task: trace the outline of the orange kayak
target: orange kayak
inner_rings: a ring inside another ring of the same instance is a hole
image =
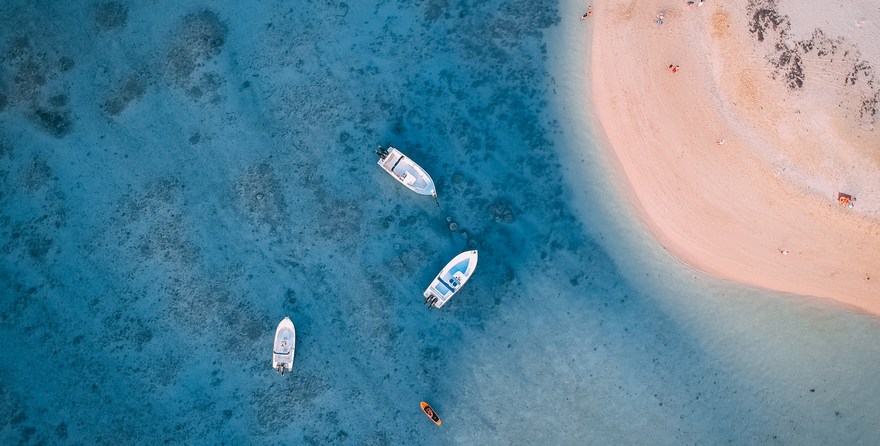
[[[422,401],[420,404],[422,410],[435,424],[439,426],[442,422],[435,412],[428,403]]]

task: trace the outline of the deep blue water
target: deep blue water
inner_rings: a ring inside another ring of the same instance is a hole
[[[428,0],[407,2],[184,2],[165,5],[140,2],[5,2],[0,10],[0,177],[0,443],[5,444],[718,444],[865,443],[879,437],[869,412],[878,405],[877,320],[703,278],[653,251],[626,259],[626,243],[607,240],[620,231],[649,244],[610,208],[594,218],[583,214],[606,187],[602,175],[573,175],[562,166],[573,150],[597,151],[591,141],[579,148],[568,145],[583,129],[557,103],[569,80],[558,76],[558,47],[574,14],[569,2]],[[421,292],[448,259],[471,247],[481,251],[476,276],[439,312],[423,308]],[[373,148],[392,143],[427,169],[437,184],[441,207],[404,189],[376,165]],[[294,373],[281,377],[270,368],[272,333],[285,314],[297,325]],[[418,409],[421,400],[432,404],[445,423],[437,428]]]

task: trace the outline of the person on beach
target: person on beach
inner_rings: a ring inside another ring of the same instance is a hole
[[[675,73],[679,70],[679,66],[677,65],[672,65],[670,64],[667,69],[669,71],[673,73]]]
[[[587,12],[586,12],[582,15],[581,20],[586,20],[587,18],[592,16],[592,8],[591,6],[592,5],[588,6]]]
[[[662,25],[664,22],[664,14],[663,12],[659,12],[655,21],[658,25]]]

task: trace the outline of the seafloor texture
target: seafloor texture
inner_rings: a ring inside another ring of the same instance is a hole
[[[563,18],[554,1],[436,2],[229,2],[148,4],[143,2],[17,2],[0,5],[0,250],[0,444],[144,444],[572,444],[770,443],[832,438],[864,443],[877,433],[864,409],[876,407],[877,346],[866,341],[879,332],[876,320],[843,313],[806,310],[734,286],[695,280],[683,283],[694,312],[685,298],[664,299],[605,252],[620,246],[601,239],[614,229],[575,215],[557,156],[567,120],[556,120],[545,36]],[[406,190],[376,166],[372,148],[390,142],[428,169],[438,186],[441,207]],[[481,250],[476,276],[439,312],[423,308],[421,292],[448,259],[471,246]],[[273,328],[287,314],[298,327],[294,373],[282,377],[270,369]],[[692,317],[764,312],[772,317],[746,317],[744,324]],[[422,399],[432,404],[445,423],[437,428],[418,410]],[[751,344],[755,336],[779,329],[795,340]],[[791,366],[816,368],[781,377],[765,375]],[[836,360],[797,349],[820,343]],[[853,339],[855,350],[837,351],[843,339]]]

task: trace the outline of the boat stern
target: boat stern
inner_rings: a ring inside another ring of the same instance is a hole
[[[434,289],[434,284],[428,287],[423,294],[425,298],[425,303],[429,308],[432,307],[439,309],[448,301],[448,297],[444,297],[438,290]]]

